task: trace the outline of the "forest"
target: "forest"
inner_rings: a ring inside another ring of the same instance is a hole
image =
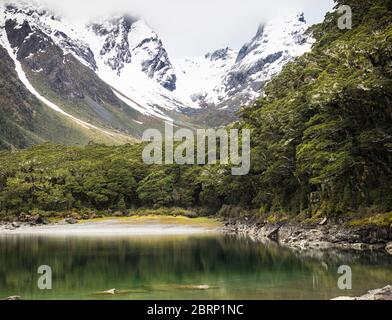
[[[247,213],[265,218],[296,217],[303,220],[323,216],[336,216],[357,213],[369,216],[383,214],[391,225],[392,194],[392,2],[388,0],[357,1],[351,0],[337,0],[336,5],[351,5],[354,16],[353,29],[341,30],[336,27],[338,12],[328,13],[323,23],[314,26],[309,30],[316,39],[312,51],[290,63],[267,85],[264,96],[251,105],[241,108],[238,122],[232,125],[237,129],[251,129],[251,170],[247,176],[232,176],[230,165],[145,165],[142,160],[143,144],[108,146],[91,143],[84,147],[63,146],[46,143],[23,150],[5,150],[0,152],[0,219],[25,215],[59,216],[73,213],[83,216],[98,214],[128,214],[143,209],[178,208],[174,210],[206,215],[219,212],[233,215]]]

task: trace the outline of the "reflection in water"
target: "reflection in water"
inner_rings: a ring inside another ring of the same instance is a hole
[[[8,236],[0,237],[0,296],[20,295],[24,299],[281,299],[328,299],[343,295],[359,295],[392,282],[392,257],[379,253],[339,252],[329,251],[315,255],[297,254],[290,250],[281,248],[273,244],[266,245],[232,237],[215,235],[214,236],[164,237],[147,237],[104,239],[71,237],[61,238],[34,236]],[[353,271],[353,291],[343,292],[337,288],[338,268],[342,264],[351,266]],[[37,288],[38,275],[37,270],[40,265],[50,265],[53,271],[53,290],[43,291]],[[111,296],[97,293],[114,288],[119,289],[118,294]]]

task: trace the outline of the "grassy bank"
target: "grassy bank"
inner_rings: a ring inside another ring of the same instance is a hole
[[[34,221],[38,219],[52,223],[60,222],[65,219],[72,219],[81,223],[89,221],[103,221],[113,219],[122,220],[125,222],[132,221],[136,223],[151,220],[151,221],[160,219],[169,222],[171,221],[176,223],[179,222],[187,224],[196,223],[202,223],[214,221],[218,221],[216,215],[211,214],[208,210],[201,208],[188,209],[163,207],[164,208],[140,208],[132,210],[115,211],[111,210],[96,210],[90,209],[59,211],[44,211],[35,209],[27,212],[27,213],[22,212],[17,215],[3,215],[0,220],[0,221],[7,222],[16,221],[25,222]]]
[[[128,217],[109,217],[90,219],[84,220],[80,220],[79,223],[89,223],[110,221],[114,220],[120,223],[129,224],[152,224],[175,225],[185,225],[201,227],[210,228],[217,228],[222,226],[222,222],[216,218],[208,217],[203,217],[191,218],[183,216],[168,216],[156,215],[150,214],[152,215],[136,215]]]
[[[259,210],[250,210],[239,207],[229,206],[223,206],[221,210],[217,213],[218,217],[227,220],[250,221],[256,224],[259,223],[263,224],[268,223],[272,224],[277,223],[288,223],[301,224],[305,226],[309,226],[323,223],[329,223],[348,228],[369,227],[392,228],[392,212],[386,213],[378,213],[368,210],[353,212],[348,212],[343,214],[335,215],[334,214],[326,215],[321,213],[312,215],[302,213],[295,216],[278,212],[276,213],[264,213]]]

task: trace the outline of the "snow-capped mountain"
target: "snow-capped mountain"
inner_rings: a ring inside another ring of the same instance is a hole
[[[127,73],[127,67],[130,65],[137,65],[143,73],[160,84],[169,91],[173,91],[176,87],[176,77],[167,53],[163,46],[162,42],[157,35],[143,20],[134,18],[127,16],[123,16],[99,23],[94,23],[88,26],[88,30],[94,34],[99,42],[95,42],[94,50],[104,64],[108,66],[120,76],[123,73]]]
[[[260,96],[263,86],[290,61],[310,50],[313,39],[305,33],[308,28],[302,12],[289,17],[282,17],[260,26],[254,38],[243,46],[239,52],[226,48],[204,56],[191,59],[185,59],[177,62],[178,70],[178,89],[183,93],[188,90],[187,94],[201,106],[207,106],[221,109],[230,109],[235,110]]]
[[[171,59],[163,43],[156,32],[140,17],[126,15],[104,18],[86,24],[76,23],[29,2],[14,2],[5,4],[0,1],[0,44],[19,65],[20,76],[26,87],[43,102],[71,117],[77,118],[80,124],[89,125],[89,119],[95,120],[95,113],[105,127],[124,128],[117,123],[113,125],[112,116],[107,114],[107,106],[119,105],[124,106],[136,114],[134,122],[142,126],[148,117],[163,120],[171,120],[202,125],[207,113],[210,121],[205,125],[220,125],[235,120],[235,113],[239,107],[248,103],[262,94],[262,88],[287,62],[311,49],[312,39],[304,33],[308,27],[302,13],[286,18],[280,18],[260,26],[255,36],[238,51],[230,48],[223,48],[198,57]],[[72,99],[78,98],[89,106],[88,112],[82,108],[65,110],[51,100],[57,93],[61,102],[76,104]],[[45,84],[52,90],[50,97],[45,95]],[[96,84],[101,89],[91,88],[92,83]],[[87,68],[84,72],[75,63]],[[84,116],[83,120],[79,119],[80,114]],[[118,118],[117,111],[112,109]]]
[[[187,101],[187,106],[202,107],[204,101],[216,95],[215,90],[221,84],[224,77],[235,63],[238,52],[235,51],[227,47],[228,48],[219,49],[213,52],[200,57],[187,58],[175,60],[174,62],[177,78],[177,90],[174,92],[185,101]]]
[[[176,77],[167,53],[163,46],[162,42],[157,35],[142,19],[126,16],[104,19],[87,25],[81,25],[58,16],[43,8],[38,8],[28,3],[3,5],[2,13],[4,21],[15,21],[17,25],[22,26],[25,22],[34,30],[38,30],[52,40],[65,54],[72,54],[77,60],[90,68],[103,80],[115,89],[114,93],[123,101],[141,113],[167,120],[171,119],[164,111],[171,111],[185,107],[171,92],[176,88]]]
[[[0,43],[7,67],[7,73],[1,75],[4,80],[10,79],[8,84],[14,93],[22,89],[28,103],[19,104],[17,94],[2,95],[0,101],[0,117],[3,117],[25,137],[19,145],[28,145],[33,141],[43,141],[49,136],[55,142],[67,140],[60,134],[68,130],[72,136],[68,143],[85,143],[92,140],[107,143],[118,143],[134,141],[133,137],[139,138],[147,127],[162,128],[162,118],[168,118],[167,116],[144,107],[129,99],[125,102],[118,97],[119,93],[99,76],[100,56],[94,54],[92,47],[84,38],[83,32],[88,32],[86,27],[68,23],[63,19],[46,10],[28,4],[6,5],[0,3]],[[32,130],[27,130],[27,124],[19,124],[20,119],[25,119],[28,112],[33,118],[45,112],[47,118],[57,119],[55,123],[44,123],[43,120],[33,119],[32,124],[37,123]],[[2,114],[9,104],[15,104],[12,108],[19,110],[17,115],[12,116],[10,112]],[[12,81],[15,77],[15,73],[19,81]],[[48,128],[52,128],[50,135]],[[157,83],[156,85],[166,90]]]
[[[238,93],[242,95],[245,102],[257,98],[264,84],[276,74],[280,72],[285,64],[299,56],[310,50],[314,40],[306,34],[308,26],[302,13],[291,17],[280,18],[260,26],[254,38],[242,47],[237,57],[235,64],[228,73],[223,80],[223,84],[218,92],[218,100],[223,101],[227,97],[231,97]]]
[[[132,101],[139,105],[137,109],[143,113],[159,117],[165,119],[169,119],[165,112],[179,109],[185,107],[172,93],[176,88],[177,78],[167,52],[158,36],[147,24],[143,19],[127,16],[122,16],[89,24],[85,29],[79,29],[79,35],[90,47],[95,57],[97,67],[96,71],[98,75],[115,89],[116,95],[126,103]]]

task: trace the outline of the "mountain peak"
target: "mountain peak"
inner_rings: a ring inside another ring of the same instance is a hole
[[[222,60],[226,60],[228,59],[230,55],[234,50],[228,47],[220,49],[219,49],[205,55],[205,58],[212,61]]]
[[[100,17],[93,20],[88,23],[87,26],[91,26],[96,25],[107,27],[105,28],[114,27],[120,25],[126,26],[126,27],[130,28],[131,25],[137,21],[141,19],[140,18],[136,16],[128,14],[118,14],[120,15],[110,16],[100,16]]]
[[[304,34],[308,27],[303,12],[297,12],[290,15],[287,15],[273,19],[263,24],[260,24],[256,33],[252,40],[243,46],[240,51],[237,58],[238,63],[253,52],[264,52],[264,54],[273,53],[277,51],[277,46],[291,46],[293,43],[301,45],[305,43],[306,41]]]
[[[23,0],[17,1],[6,1],[2,4],[0,4],[0,9],[10,13],[17,14],[25,14],[28,16],[36,16],[40,17],[45,16],[49,16],[53,19],[58,19],[54,12],[49,9],[42,4],[38,3],[34,1],[25,1]]]
[[[300,12],[297,14],[298,20],[299,21],[304,23],[308,23],[307,22],[305,18],[304,12]]]
[[[264,24],[260,24],[257,31],[255,36],[254,39],[259,38],[263,36],[264,32],[265,25]]]

